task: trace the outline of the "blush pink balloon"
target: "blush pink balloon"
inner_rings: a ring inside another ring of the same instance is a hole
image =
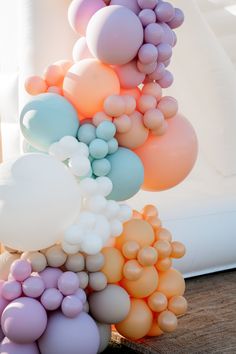
[[[68,11],[68,19],[71,26],[74,30],[76,32],[77,32],[82,35],[85,35],[86,33],[87,26],[92,16],[99,10],[104,7],[105,7],[105,5],[104,1],[100,0],[73,0],[70,5]]]
[[[130,89],[135,88],[141,84],[144,80],[145,78],[145,74],[140,72],[137,67],[136,61],[131,61],[130,63],[120,66],[115,66],[114,68],[117,75],[119,79],[121,87],[126,89]]]
[[[167,132],[161,136],[156,136],[150,135],[145,144],[134,151],[142,161],[144,168],[144,182],[142,189],[150,191],[159,191],[171,188],[179,184],[185,179],[192,169],[196,161],[198,152],[198,144],[196,134],[192,126],[187,119],[180,115],[176,115],[175,117],[167,121],[168,127]]]
[[[17,260],[13,263],[12,264],[10,269],[10,273],[13,279],[14,279],[18,281],[23,281],[28,278],[31,274],[32,270],[32,266],[31,265],[28,261],[20,259],[18,260]]]
[[[41,296],[45,289],[45,285],[43,279],[39,276],[31,276],[23,282],[22,287],[24,294],[29,297],[36,298],[40,296]]]
[[[8,280],[10,281],[6,281],[2,287],[2,295],[6,300],[11,301],[21,296],[22,292],[22,290],[21,283],[15,280]]]

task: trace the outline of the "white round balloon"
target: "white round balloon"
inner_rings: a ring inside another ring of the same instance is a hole
[[[26,154],[13,161],[1,164],[0,167],[0,242],[9,247],[23,251],[33,251],[46,248],[53,245],[57,241],[62,239],[65,231],[76,219],[79,213],[81,204],[81,199],[78,185],[74,176],[70,173],[65,165],[48,155],[36,153],[34,154]]]

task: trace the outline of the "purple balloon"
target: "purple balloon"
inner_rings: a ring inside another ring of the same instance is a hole
[[[57,288],[58,280],[59,278],[63,273],[60,269],[56,268],[47,267],[46,269],[39,273],[44,282],[45,286],[46,289],[51,288]]]
[[[164,76],[165,72],[165,65],[162,63],[158,63],[156,68],[154,72],[149,75],[149,79],[153,81],[153,80],[157,81],[161,79]]]
[[[164,31],[161,25],[160,25],[156,23],[152,23],[146,26],[144,33],[145,42],[147,43],[150,43],[154,45],[158,45],[159,44],[163,41]]]
[[[169,3],[165,2],[161,2],[156,6],[155,11],[158,21],[163,22],[168,22],[172,20],[174,18],[175,14],[175,10],[173,6]]]
[[[159,85],[163,88],[167,88],[170,87],[173,83],[174,79],[172,73],[167,70],[166,69],[164,76],[158,81]]]
[[[137,64],[137,66],[140,71],[141,72],[146,74],[150,74],[154,72],[157,66],[157,62],[156,61],[149,64],[143,64],[138,61]]]
[[[183,24],[184,20],[184,14],[182,10],[178,8],[175,8],[175,15],[173,19],[172,20],[168,22],[168,24],[170,27],[170,28],[174,29],[179,27]]]
[[[158,0],[138,0],[138,5],[139,5],[141,9],[154,9],[156,6],[158,2]]]
[[[154,11],[150,9],[143,9],[139,14],[139,18],[144,27],[145,27],[149,24],[154,23],[156,23],[156,15]]]
[[[73,318],[77,316],[83,309],[83,304],[80,299],[77,296],[73,295],[69,295],[71,296],[67,296],[63,299],[61,307],[62,309],[63,314],[68,317]]]
[[[82,311],[77,317],[73,318],[69,318],[63,315],[61,312],[58,311],[51,314],[48,321],[48,325],[46,330],[42,336],[38,341],[38,343],[41,354],[93,354],[97,353],[100,345],[100,337],[99,332],[97,326],[95,322],[89,315]]]
[[[11,266],[10,271],[12,278],[18,281],[23,281],[29,277],[31,275],[32,269],[31,263],[25,260],[23,260],[19,259],[19,260],[14,261]]]
[[[10,301],[14,300],[22,295],[22,290],[21,283],[15,280],[8,280],[10,281],[6,281],[2,287],[2,295],[6,300]]]
[[[137,0],[111,0],[110,5],[119,5],[124,6],[128,8],[132,11],[133,11],[137,16],[140,11],[141,10],[138,4]]]
[[[164,62],[164,66],[167,67],[170,65],[171,61],[171,59],[169,59]]]
[[[114,67],[115,70],[119,78],[120,83],[122,88],[128,89],[132,88],[136,88],[138,86],[143,82],[145,78],[145,74],[141,73],[138,69],[137,66],[136,61],[133,61],[129,63],[121,66],[118,66]]]
[[[85,304],[87,300],[87,296],[84,290],[80,288],[76,291],[75,296],[76,296],[80,299],[83,304]]]
[[[138,53],[138,55],[139,61],[143,64],[149,64],[154,62],[157,61],[158,53],[158,51],[156,47],[152,44],[146,43],[147,44],[143,44]]]
[[[177,42],[177,36],[175,32],[173,31],[172,31],[174,39],[173,46],[173,47],[176,46]]]
[[[0,346],[0,353],[9,354],[39,354],[39,351],[36,343],[24,344],[17,344],[13,342],[12,342],[6,337],[5,337],[2,342]]]
[[[175,42],[175,38],[174,31],[172,31],[170,27],[165,23],[161,23],[160,26],[162,27],[163,31],[162,43],[166,43],[172,46],[173,47]]]
[[[58,288],[62,293],[65,296],[74,294],[78,289],[79,287],[79,279],[77,275],[74,273],[69,271],[64,273],[63,273],[58,280]]]
[[[39,276],[31,276],[23,282],[22,286],[23,292],[26,296],[34,298],[41,296],[45,289],[45,285],[43,279]]]
[[[165,62],[165,61],[170,59],[172,55],[172,48],[169,44],[165,43],[162,43],[157,46],[158,52],[158,62]]]
[[[30,298],[25,297],[21,297],[7,305],[2,315],[1,322],[2,329],[5,335],[12,341],[16,343],[22,344],[31,343],[38,339],[42,335],[46,328],[47,324],[47,314],[44,308],[37,300]]]
[[[50,311],[57,310],[61,305],[63,299],[63,295],[62,294],[58,289],[54,288],[48,288],[50,289],[46,289],[42,295],[40,300],[45,309]]]

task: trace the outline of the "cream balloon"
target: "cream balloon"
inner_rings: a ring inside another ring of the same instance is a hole
[[[54,244],[61,239],[67,227],[71,225],[75,220],[80,210],[81,199],[78,186],[75,179],[63,164],[52,157],[44,154],[35,153],[24,155],[15,160],[0,165],[0,241],[7,246],[18,250],[27,251],[33,251],[46,248]]]

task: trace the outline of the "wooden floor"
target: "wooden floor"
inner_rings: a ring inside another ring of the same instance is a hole
[[[139,343],[134,343],[124,339],[114,332],[113,339],[115,344],[110,346],[105,353],[122,353],[127,354],[136,353],[151,354],[155,353],[162,354],[202,354],[209,353],[226,354],[224,353],[236,354],[236,271],[229,271],[212,275],[204,276],[187,280],[187,286],[186,297],[189,303],[189,310],[186,316],[179,319],[179,325],[178,329],[175,333],[162,336],[154,339],[152,338],[146,339]]]

